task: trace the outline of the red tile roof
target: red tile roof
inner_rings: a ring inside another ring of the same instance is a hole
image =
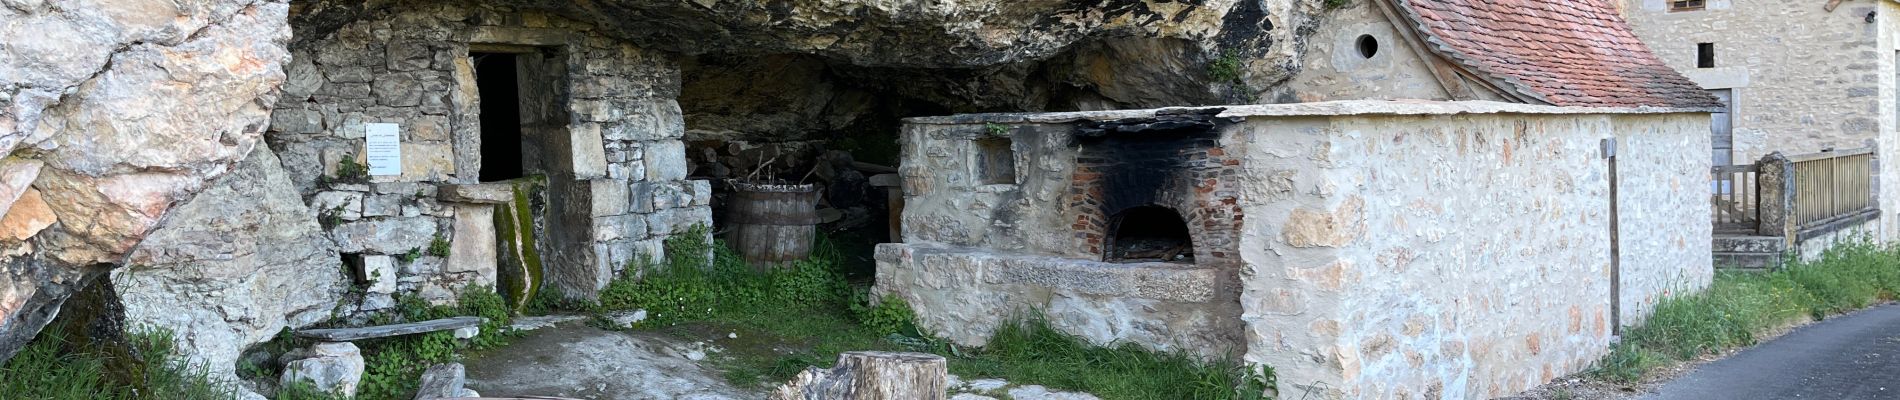
[[[1560,106],[1628,107],[1641,106],[1709,108],[1721,105],[1714,97],[1660,61],[1634,34],[1609,0],[1397,0],[1399,12],[1414,23],[1434,51],[1500,87],[1515,91],[1518,95]]]

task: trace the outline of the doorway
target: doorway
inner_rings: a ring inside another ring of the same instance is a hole
[[[492,182],[519,178],[523,176],[521,99],[519,57],[514,53],[496,53],[472,52],[470,57],[474,59],[476,84],[480,100],[479,115],[481,139],[479,181]]]

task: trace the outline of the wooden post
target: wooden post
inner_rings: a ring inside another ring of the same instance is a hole
[[[942,400],[946,395],[947,363],[943,357],[931,354],[870,351],[841,353],[836,366],[828,370],[812,367],[799,374],[791,381],[775,389],[771,397],[775,400]]]

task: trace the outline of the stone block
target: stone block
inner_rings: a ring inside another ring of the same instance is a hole
[[[450,253],[443,269],[450,272],[472,272],[478,275],[475,283],[492,285],[496,280],[498,262],[497,247],[498,242],[493,220],[494,206],[483,204],[479,205],[456,205]]]
[[[648,235],[647,217],[639,214],[628,214],[600,217],[594,218],[594,240],[598,242],[607,242],[622,239],[643,239]]]
[[[356,220],[362,218],[364,208],[363,199],[364,195],[360,192],[346,191],[325,191],[318,194],[311,199],[311,207],[320,215],[336,217],[345,220]]]
[[[368,67],[354,66],[331,67],[326,66],[324,74],[324,78],[329,82],[333,84],[340,83],[356,83],[361,84],[370,82],[375,78]]]
[[[432,142],[445,141],[450,139],[449,121],[447,117],[436,115],[424,115],[410,118],[405,124],[406,128],[405,133],[406,141],[428,141]]]
[[[428,43],[415,41],[393,41],[388,43],[385,49],[387,68],[393,71],[412,71],[426,69],[430,67],[433,61],[433,51]]]
[[[599,178],[607,175],[607,159],[601,136],[596,124],[582,124],[578,127],[569,130],[570,142],[571,168],[576,178],[583,179]]]
[[[450,174],[455,173],[455,162],[453,148],[448,144],[412,143],[402,143],[402,177],[406,179],[421,180],[446,180]]]
[[[690,205],[695,206],[710,206],[711,197],[713,193],[710,181],[704,180],[691,180],[686,183],[687,191],[692,198]]]
[[[284,98],[297,102],[306,99],[323,85],[324,79],[322,72],[316,67],[313,56],[307,51],[294,52],[291,59],[285,65],[286,79],[282,87]]]
[[[398,278],[397,263],[394,257],[389,255],[363,255],[359,268],[355,273],[359,281],[368,283],[367,292],[372,293],[389,294],[394,293]]]
[[[300,381],[309,382],[317,391],[337,393],[345,397],[354,396],[365,370],[365,363],[360,351],[354,344],[343,342],[325,342],[312,345],[305,353],[309,357],[288,362],[280,379],[281,385],[289,385]]]
[[[386,74],[377,76],[372,84],[372,92],[376,99],[376,104],[389,107],[412,107],[420,105],[423,94],[421,75],[414,73],[403,73],[401,74]]]
[[[606,140],[648,141],[677,139],[684,136],[684,124],[683,115],[677,101],[670,99],[662,100],[643,100],[631,102],[625,105],[629,112],[619,118],[604,119],[600,121],[613,121],[603,125],[603,135]]]
[[[675,139],[644,143],[645,178],[650,181],[675,181],[685,179],[688,171],[684,143]]]
[[[433,218],[427,217],[415,217],[411,218],[382,218],[353,221],[338,225],[330,230],[330,236],[337,245],[339,252],[353,253],[401,254],[417,248],[426,248],[433,239],[436,228]]]
[[[406,194],[385,194],[381,195],[368,195],[363,198],[362,212],[362,216],[369,217],[392,216],[399,215],[401,207],[405,201],[410,195]]]
[[[591,193],[591,215],[595,217],[614,216],[628,213],[630,197],[629,190],[629,184],[625,181],[609,179],[596,179],[588,181]]]
[[[283,133],[294,134],[312,134],[321,132],[323,121],[323,115],[316,110],[298,106],[282,108],[272,111],[270,130]]]
[[[447,184],[438,186],[439,200],[446,202],[486,204],[508,204],[514,200],[513,185],[508,183],[482,183],[478,184]]]
[[[712,226],[710,207],[691,207],[660,210],[647,215],[647,225],[651,236],[662,236],[685,232],[696,224],[703,224],[707,226]]]

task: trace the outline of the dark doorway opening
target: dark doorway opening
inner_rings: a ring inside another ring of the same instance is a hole
[[[1169,208],[1149,205],[1127,209],[1112,217],[1109,227],[1106,262],[1167,262],[1192,263],[1194,256],[1193,245],[1187,225],[1177,212]]]
[[[477,90],[480,98],[481,156],[480,181],[487,182],[515,179],[523,176],[521,98],[517,55],[510,53],[489,53],[475,52],[470,54],[474,61]]]

